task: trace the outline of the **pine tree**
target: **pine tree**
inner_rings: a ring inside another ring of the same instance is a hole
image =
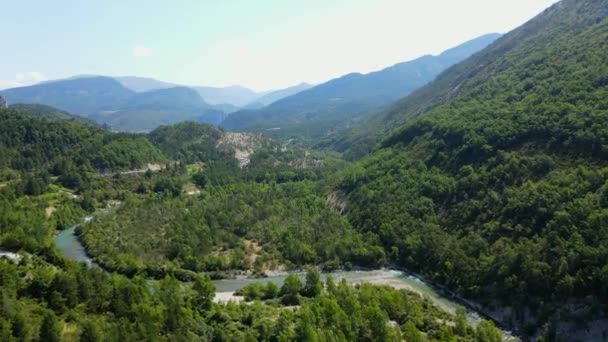
[[[307,271],[307,273],[304,287],[302,291],[302,295],[310,298],[315,297],[321,294],[323,287],[320,278],[320,273],[316,268],[310,267]]]
[[[59,322],[55,314],[51,311],[47,311],[44,316],[40,329],[39,336],[39,341],[43,342],[61,342],[61,330]]]
[[[97,327],[94,323],[90,321],[86,321],[83,325],[82,330],[83,328],[80,338],[80,342],[94,342],[101,341],[101,335],[98,328]]]

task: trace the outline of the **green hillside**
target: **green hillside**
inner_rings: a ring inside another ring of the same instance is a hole
[[[240,169],[232,155],[220,154],[211,157],[232,163],[211,164],[209,155],[194,153],[204,146],[212,150],[223,131],[208,125],[184,123],[174,127],[161,127],[149,135],[115,134],[83,123],[27,115],[13,110],[1,110],[0,143],[2,175],[16,176],[0,183],[0,280],[1,299],[0,332],[1,341],[286,341],[299,340],[392,341],[424,339],[450,341],[454,339],[500,341],[501,335],[491,322],[483,321],[473,328],[462,313],[449,314],[415,292],[365,284],[355,286],[329,279],[322,283],[317,268],[309,268],[303,282],[295,274],[286,278],[283,286],[252,284],[245,290],[252,303],[214,303],[215,287],[208,275],[250,271],[258,273],[274,264],[294,266],[317,264],[330,268],[349,263],[361,264],[382,260],[382,251],[372,238],[353,232],[347,220],[329,207],[319,184],[320,170],[299,170],[282,162],[284,157],[297,155],[293,151],[257,150],[248,167]],[[81,221],[86,214],[95,219],[76,230],[105,270],[71,261],[60,252],[57,233]],[[172,158],[165,169],[154,172],[99,175],[92,168],[100,163],[107,166],[131,167],[163,157],[150,140]],[[189,194],[181,189],[194,181],[201,194]],[[195,169],[185,163],[189,158],[200,161]],[[57,179],[46,172],[57,172]]]
[[[539,53],[563,33],[579,31],[591,24],[596,23],[604,18],[606,13],[605,5],[600,1],[596,1],[591,4],[585,1],[577,5],[562,1],[533,20],[502,37],[486,48],[462,62],[451,67],[439,75],[436,80],[415,91],[392,106],[349,128],[328,137],[319,143],[318,147],[331,148],[345,153],[353,159],[368,153],[395,128],[415,117],[458,96],[463,95],[485,82],[492,81],[495,76],[509,68],[520,58]],[[584,15],[570,16],[571,6],[579,6],[581,10],[586,11]],[[586,7],[594,7],[587,11]],[[536,64],[544,62],[539,60]]]
[[[23,112],[27,113],[29,115],[45,117],[53,119],[64,120],[73,120],[94,125],[97,124],[92,120],[90,120],[81,116],[71,114],[67,112],[50,106],[39,104],[28,104],[18,103],[8,106],[12,109]]]
[[[44,117],[31,116],[19,111],[8,109],[0,111],[0,153],[3,157],[0,161],[0,168],[18,171],[49,171],[61,174],[75,168],[83,170],[112,170],[117,171],[142,167],[147,162],[164,160],[161,154],[144,136],[112,133],[97,127],[76,121],[55,120]]]
[[[468,297],[487,304],[513,307],[512,323],[520,323],[525,308],[532,311],[532,326],[539,326],[561,315],[562,319],[572,314],[571,304],[581,305],[575,316],[587,321],[605,315],[608,298],[608,223],[606,216],[608,177],[608,53],[608,7],[605,1],[588,0],[582,1],[564,0],[522,27],[505,36],[473,58],[449,70],[429,86],[407,98],[384,117],[384,124],[406,120],[420,112],[424,113],[393,132],[382,144],[382,148],[360,162],[343,178],[339,188],[347,194],[349,218],[358,231],[376,234],[394,260],[403,266],[417,270]]]
[[[215,147],[225,132],[217,127],[209,125],[192,122],[184,122],[169,126],[162,126],[151,132],[148,136],[151,142],[157,146],[166,155],[177,160],[183,160],[189,163],[193,163],[213,158],[211,155],[215,154],[217,150]]]
[[[253,129],[292,139],[277,141],[256,132],[235,132],[200,122],[221,121],[223,113],[202,99],[200,92],[240,101],[262,95],[244,88],[167,88],[154,79],[122,78],[142,92],[135,93],[109,77],[85,77],[2,91],[11,103],[27,97],[28,103],[0,111],[0,341],[465,341],[490,342],[509,341],[510,330],[524,341],[600,341],[608,339],[608,0],[562,0],[520,27],[495,40],[491,35],[434,57],[428,56],[369,75],[351,74],[281,99],[261,110],[234,114],[231,129]],[[84,122],[91,117],[110,124],[113,129],[151,131],[145,134],[118,133]],[[267,99],[285,95],[290,89],[268,94]],[[87,119],[76,118],[64,109],[87,115]],[[385,108],[387,99],[401,99]]]

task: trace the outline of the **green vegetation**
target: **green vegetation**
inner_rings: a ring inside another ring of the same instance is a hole
[[[39,104],[30,104],[18,103],[10,105],[10,108],[19,111],[27,113],[28,115],[45,117],[54,119],[63,120],[72,120],[87,123],[93,125],[97,125],[94,121],[81,116],[73,115],[67,112],[50,106]]]
[[[317,147],[331,148],[344,153],[347,159],[360,158],[375,150],[377,146],[394,129],[438,106],[447,104],[455,98],[466,97],[473,101],[473,90],[482,85],[496,85],[495,76],[510,71],[512,67],[518,68],[519,79],[512,79],[508,81],[523,87],[522,79],[526,79],[533,85],[533,80],[529,77],[535,75],[542,86],[549,82],[551,74],[563,72],[560,68],[553,68],[554,63],[576,67],[589,67],[600,68],[591,79],[601,79],[606,73],[601,71],[602,61],[594,60],[590,66],[570,57],[568,62],[562,63],[554,56],[565,54],[588,53],[581,45],[567,43],[556,43],[558,39],[570,39],[605,19],[608,15],[608,9],[601,0],[561,0],[559,6],[553,6],[529,22],[508,33],[483,50],[442,73],[433,81],[397,102],[386,110],[376,113],[368,120],[363,120],[347,130],[341,131],[322,140]],[[574,75],[569,79],[562,78],[562,82],[582,80],[589,76],[588,72],[584,75]],[[476,100],[484,103],[493,93],[488,93]],[[526,59],[530,69],[523,69],[520,59]],[[570,104],[577,106],[584,103],[579,101]],[[560,93],[552,93],[551,97],[558,97]],[[554,55],[549,55],[555,50],[560,50]],[[546,69],[541,73],[537,73],[540,68]],[[537,92],[537,96],[546,95]],[[601,49],[601,45],[593,48]],[[577,92],[585,90],[578,88]],[[500,88],[493,88],[499,92]],[[557,48],[558,44],[563,48]]]
[[[141,168],[145,163],[164,160],[160,152],[143,136],[124,134],[110,133],[100,128],[74,121],[58,121],[42,117],[33,117],[21,112],[10,110],[0,110],[0,153],[3,157],[0,161],[0,169],[18,171],[35,171],[48,172],[63,179],[68,187],[78,187],[87,173],[91,173],[95,170],[104,171],[108,170],[116,171]]]
[[[333,341],[501,341],[500,334],[490,321],[469,327],[463,314],[449,315],[415,293],[364,284],[353,287],[329,278],[323,285],[318,269],[391,266],[406,267],[489,309],[514,309],[504,322],[531,336],[546,334],[548,340],[564,332],[562,322],[576,322],[576,329],[608,315],[608,82],[608,7],[600,0],[565,0],[464,63],[453,67],[431,84],[370,121],[371,136],[346,135],[323,143],[345,145],[347,158],[369,155],[350,164],[331,152],[310,151],[292,143],[281,144],[254,134],[236,134],[193,122],[161,127],[147,135],[117,134],[73,120],[56,120],[13,110],[0,110],[0,245],[3,251],[17,252],[22,260],[0,259],[0,340],[94,340]],[[249,303],[213,303],[215,290],[211,277],[261,274],[270,269],[297,269],[308,268],[305,279],[290,274],[281,286],[252,284],[238,291]],[[73,264],[57,252],[52,235],[80,221],[83,216],[113,206],[77,230],[88,251],[104,270]],[[123,173],[117,171],[139,169],[149,162],[162,162],[161,170]],[[403,122],[377,145],[380,133]]]
[[[20,265],[0,260],[0,284],[2,291],[3,314],[0,318],[0,338],[4,341],[134,341],[216,340],[229,341],[287,341],[291,340],[314,341],[319,338],[344,340],[395,341],[414,334],[424,340],[450,341],[458,337],[469,341],[490,334],[500,336],[492,324],[482,325],[475,329],[465,323],[459,330],[450,326],[460,320],[435,308],[415,294],[367,285],[355,289],[342,282],[309,298],[304,297],[298,310],[278,304],[268,305],[257,302],[250,304],[213,304],[214,287],[208,278],[199,276],[190,284],[182,283],[169,276],[151,285],[138,276],[132,279],[69,263],[52,264],[35,255],[27,255]],[[487,341],[501,341],[498,337]]]
[[[170,126],[162,126],[151,132],[148,136],[151,142],[155,145],[166,155],[185,164],[192,164],[198,162],[209,162],[213,160],[233,158],[229,153],[223,152],[217,149],[216,146],[224,134],[223,130],[214,126],[189,122],[184,122]]]
[[[606,314],[608,298],[607,277],[608,240],[606,219],[606,189],[608,185],[607,143],[608,102],[606,42],[608,38],[608,20],[591,19],[608,15],[608,8],[599,1],[565,1],[536,20],[552,23],[526,41],[495,57],[471,79],[463,82],[470,88],[448,103],[437,107],[398,129],[383,142],[383,148],[357,164],[343,177],[339,188],[348,195],[348,218],[356,231],[377,235],[392,260],[428,276],[442,284],[480,302],[515,307],[518,316],[530,308],[539,326],[563,311],[562,319],[570,313],[566,303],[576,303],[582,307],[576,315],[584,320]],[[533,22],[514,33],[528,32],[538,26]],[[491,80],[475,83],[489,73]],[[501,43],[512,42],[508,34]]]
[[[56,121],[7,110],[0,112],[6,125],[0,136],[7,151],[27,151],[21,159],[16,152],[3,161],[5,181],[0,189],[0,247],[19,254],[21,260],[0,259],[0,283],[1,295],[0,339],[4,341],[132,341],[218,340],[225,341],[259,340],[266,341],[330,339],[386,341],[414,335],[435,340],[449,340],[455,336],[470,340],[480,334],[469,326],[457,333],[449,326],[457,319],[411,293],[366,285],[356,288],[330,281],[326,292],[316,269],[310,269],[305,282],[287,280],[282,289],[271,283],[262,289],[247,288],[248,298],[269,301],[249,304],[213,304],[214,285],[202,271],[212,274],[234,270],[262,270],[273,265],[321,264],[331,268],[353,263],[364,264],[369,260],[383,260],[381,248],[352,230],[347,220],[329,208],[323,195],[324,182],[313,182],[345,166],[331,157],[326,157],[327,167],[312,170],[292,167],[289,162],[301,158],[320,158],[324,156],[262,148],[251,157],[251,164],[242,170],[234,161],[231,152],[214,151],[217,141],[199,142],[206,153],[199,154],[193,143],[176,146],[189,129],[208,131],[212,128],[189,123],[149,137],[167,155],[178,160],[155,172],[107,175],[94,172],[93,165],[101,161],[116,168],[137,166],[141,150],[160,159],[167,158],[143,136],[114,134],[73,121]],[[129,277],[69,262],[57,251],[53,243],[53,233],[79,222],[86,213],[120,202],[119,208],[96,216],[92,223],[84,226],[82,232],[89,249],[108,270],[116,270]],[[184,195],[182,188],[192,180],[200,186],[201,193],[195,196]],[[73,174],[63,171],[77,163],[87,163]],[[189,168],[179,160],[192,161],[196,167]],[[76,193],[64,186],[79,189]]]
[[[216,272],[234,270],[250,270],[258,272],[281,265],[300,266],[307,264],[321,264],[328,268],[344,267],[345,263],[374,267],[383,261],[384,252],[364,237],[354,233],[345,219],[326,205],[326,200],[320,196],[313,183],[304,181],[279,184],[239,183],[222,186],[207,186],[198,196],[157,196],[147,199],[130,198],[116,211],[115,215],[100,217],[82,228],[83,237],[89,251],[104,267],[130,274],[145,270],[150,276],[159,276],[167,269]]]

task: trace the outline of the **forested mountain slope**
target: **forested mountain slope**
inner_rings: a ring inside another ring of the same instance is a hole
[[[185,122],[169,126],[162,126],[149,133],[148,137],[152,143],[159,147],[162,152],[176,160],[182,160],[187,163],[193,163],[210,157],[206,154],[212,154],[216,151],[215,146],[224,134],[223,130],[217,127],[209,125],[190,122]]]
[[[0,156],[0,168],[16,171],[50,171],[60,175],[73,169],[96,170],[122,170],[138,168],[148,162],[159,161],[164,159],[161,153],[143,136],[126,134],[112,133],[97,127],[76,121],[55,120],[44,117],[32,116],[22,112],[10,109],[0,110]]]
[[[372,116],[367,120],[327,138],[318,146],[331,148],[341,151],[347,151],[351,157],[358,157],[370,152],[391,130],[433,107],[443,104],[485,82],[490,81],[498,74],[511,67],[519,59],[530,55],[537,54],[554,41],[561,34],[568,31],[572,32],[583,29],[605,17],[606,10],[602,0],[591,4],[584,2],[577,4],[560,2],[524,25],[501,37],[484,49],[462,62],[451,67],[439,75],[436,80],[415,91],[389,108]],[[569,15],[571,6],[576,6],[587,13],[583,16]],[[594,10],[588,10],[592,5]]]
[[[39,104],[30,104],[19,103],[8,106],[12,109],[29,114],[29,115],[45,117],[53,119],[66,120],[73,120],[94,125],[96,125],[95,121],[86,118],[81,116],[71,114],[65,111],[50,106]]]
[[[353,232],[347,220],[328,207],[317,180],[322,170],[299,170],[281,161],[292,156],[289,151],[261,151],[245,169],[229,163],[212,163],[233,156],[195,154],[205,143],[215,147],[221,130],[207,125],[184,123],[174,127],[162,127],[149,135],[117,134],[74,121],[56,120],[4,109],[0,113],[0,243],[0,304],[0,341],[291,341],[295,340],[392,341],[430,339],[443,341],[464,340],[500,341],[501,335],[490,322],[481,322],[475,327],[468,324],[463,313],[449,314],[415,292],[365,284],[356,287],[328,278],[323,284],[317,269],[309,269],[303,282],[295,274],[286,277],[283,286],[251,284],[248,295],[259,295],[254,303],[214,303],[215,287],[208,275],[223,271],[262,270],[275,262],[289,265],[320,264],[330,268],[349,262],[373,264],[385,258],[374,238]],[[58,249],[60,238],[72,230],[60,231],[83,221],[80,231],[105,270],[71,261]],[[172,158],[163,169],[153,172],[98,175],[93,168],[97,162],[123,167],[162,157],[149,139]],[[180,186],[195,182],[201,194],[184,192]],[[59,171],[57,179],[47,174]]]
[[[286,137],[296,136],[319,137],[339,128],[343,128],[370,111],[389,104],[434,79],[439,73],[455,63],[459,62],[483,48],[500,36],[499,34],[488,34],[464,43],[437,56],[427,55],[411,61],[397,64],[379,71],[366,74],[353,73],[332,80],[278,101],[257,111],[242,111],[230,114],[221,125],[231,130],[264,130],[273,129],[270,133]]]
[[[343,177],[339,189],[347,194],[349,219],[357,230],[375,234],[397,263],[421,272],[470,298],[487,303],[487,307],[510,307],[515,311],[501,313],[506,323],[534,328],[551,321],[550,328],[568,336],[577,330],[564,322],[576,319],[589,323],[608,314],[608,219],[608,125],[608,2],[597,0],[564,0],[463,63],[452,68],[428,86],[405,99],[382,119],[389,125],[423,113],[397,130],[383,142],[382,148],[361,161]],[[607,331],[590,330],[601,337]]]

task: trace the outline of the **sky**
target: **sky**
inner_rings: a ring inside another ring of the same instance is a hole
[[[0,55],[0,89],[33,84],[42,81],[86,74],[117,76],[131,75],[154,78],[178,84],[216,86],[242,85],[257,90],[278,89],[304,82],[315,84],[352,72],[366,73],[427,54],[435,54],[481,35],[494,32],[505,33],[524,23],[557,1],[553,0],[235,0],[53,0],[0,0],[2,43]]]

